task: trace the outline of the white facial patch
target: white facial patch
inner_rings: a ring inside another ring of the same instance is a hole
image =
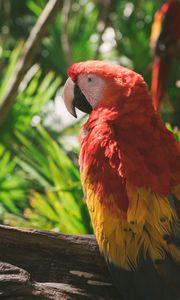
[[[82,92],[85,96],[87,100],[93,108],[95,108],[101,99],[102,97],[103,92],[105,88],[106,83],[104,79],[101,77],[95,74],[80,74],[78,77],[77,83]]]

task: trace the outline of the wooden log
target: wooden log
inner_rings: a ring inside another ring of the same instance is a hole
[[[100,254],[98,248],[95,238],[91,235],[66,235],[53,232],[48,232],[31,229],[19,229],[12,227],[0,225],[0,299],[15,299],[19,300],[40,299],[66,299],[71,300],[82,299],[116,300],[120,298],[112,284],[106,265],[103,258]]]

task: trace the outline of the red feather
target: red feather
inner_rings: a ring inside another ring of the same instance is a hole
[[[163,98],[173,58],[179,56],[179,48],[178,44],[180,39],[180,26],[179,22],[180,16],[180,3],[176,0],[170,0],[165,3],[162,6],[155,15],[154,22],[152,26],[151,41],[151,46],[155,51],[155,55],[152,70],[152,79],[151,90],[153,98],[153,104],[156,110],[157,110]]]
[[[82,168],[86,167],[94,188],[100,193],[119,193],[119,188],[124,196],[125,189],[124,184],[124,179],[138,187],[144,187],[148,188],[162,196],[167,196],[170,192],[172,187],[180,182],[180,176],[179,172],[180,168],[178,154],[178,145],[173,136],[166,128],[159,116],[155,112],[152,105],[152,101],[143,78],[138,74],[123,67],[98,61],[89,61],[81,63],[75,64],[69,69],[69,74],[74,81],[80,73],[95,73],[107,78],[106,81],[109,86],[104,95],[100,105],[93,110],[87,122],[84,126],[85,130],[88,134],[82,137],[81,146],[81,155],[80,160]],[[123,199],[124,203],[118,203],[126,210],[128,206],[127,197],[117,197]]]

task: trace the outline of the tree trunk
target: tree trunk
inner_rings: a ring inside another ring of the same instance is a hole
[[[95,300],[100,299],[115,300],[120,299],[113,286],[104,261],[99,252],[97,244],[94,236],[88,235],[66,235],[53,232],[38,231],[33,229],[18,229],[11,227],[0,225],[0,299],[16,299],[20,300],[39,299],[74,299],[72,300],[80,299],[84,300],[89,299]]]

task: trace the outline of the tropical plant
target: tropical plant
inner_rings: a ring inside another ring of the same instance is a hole
[[[0,216],[1,222],[12,225],[57,230],[64,232],[78,233],[92,232],[91,226],[86,207],[83,201],[83,194],[80,183],[77,160],[79,148],[67,144],[68,135],[75,135],[79,132],[80,122],[62,129],[54,130],[52,124],[47,124],[45,117],[49,117],[48,105],[53,103],[59,89],[65,81],[67,69],[72,62],[76,61],[96,58],[113,60],[123,65],[136,70],[143,75],[149,85],[151,74],[151,54],[149,50],[149,37],[154,13],[161,4],[162,0],[152,1],[138,0],[126,1],[98,1],[84,0],[80,1],[64,0],[62,4],[62,8],[42,42],[32,66],[21,83],[16,99],[0,129]],[[18,59],[21,53],[24,41],[48,0],[5,1],[0,0],[0,44],[0,104],[10,82],[10,78],[13,73]],[[178,108],[179,98],[178,84],[175,85],[178,68],[178,63],[173,68],[171,79],[168,84],[168,93],[172,101],[164,106],[163,119],[174,125],[178,124],[179,120]],[[169,129],[175,133],[176,139],[180,138],[179,131],[168,124]]]
[[[75,232],[83,233],[92,231],[85,203],[82,201],[83,195],[80,183],[79,172],[73,161],[69,157],[61,145],[51,137],[47,131],[39,124],[36,128],[33,129],[33,142],[29,140],[29,138],[19,133],[15,133],[19,142],[20,148],[17,153],[18,155],[18,164],[25,173],[30,182],[32,182],[33,187],[30,194],[30,206],[25,211],[25,215],[28,220],[31,220],[31,225],[37,227],[43,227],[40,221],[46,219],[46,227],[53,229],[55,228],[61,231],[74,233]]]
[[[22,132],[28,132],[31,128],[31,124],[33,116],[40,114],[42,109],[47,102],[54,96],[57,90],[61,83],[61,79],[58,75],[57,77],[54,72],[49,72],[43,77],[42,72],[38,65],[33,65],[26,75],[19,88],[18,95],[17,95],[15,104],[11,108],[5,121],[0,129],[1,135],[1,141],[7,145],[12,145],[15,130]],[[15,49],[11,53],[7,67],[4,71],[0,86],[0,103],[6,90],[18,59],[22,49],[23,44],[19,43]]]
[[[28,189],[28,183],[23,177],[23,173],[18,167],[16,159],[12,159],[12,154],[8,151],[1,145],[0,146],[0,164],[1,168],[0,177],[0,214],[2,217],[2,213],[5,213],[5,211],[8,211],[19,216],[21,215],[23,210],[26,208],[27,204],[26,193]]]
[[[15,103],[11,109],[5,122],[1,128],[1,149],[0,162],[4,172],[1,172],[0,201],[5,223],[14,225],[25,226],[29,226],[38,228],[55,229],[65,232],[78,232],[80,233],[91,232],[91,227],[86,207],[82,200],[83,196],[80,186],[79,172],[73,162],[62,147],[41,125],[35,126],[43,117],[42,107],[54,96],[62,80],[51,71],[43,77],[40,66],[34,65],[29,71],[21,84]],[[0,89],[2,97],[8,85],[8,80],[12,74],[17,60],[22,48],[20,43],[10,55],[9,64],[4,73]]]

